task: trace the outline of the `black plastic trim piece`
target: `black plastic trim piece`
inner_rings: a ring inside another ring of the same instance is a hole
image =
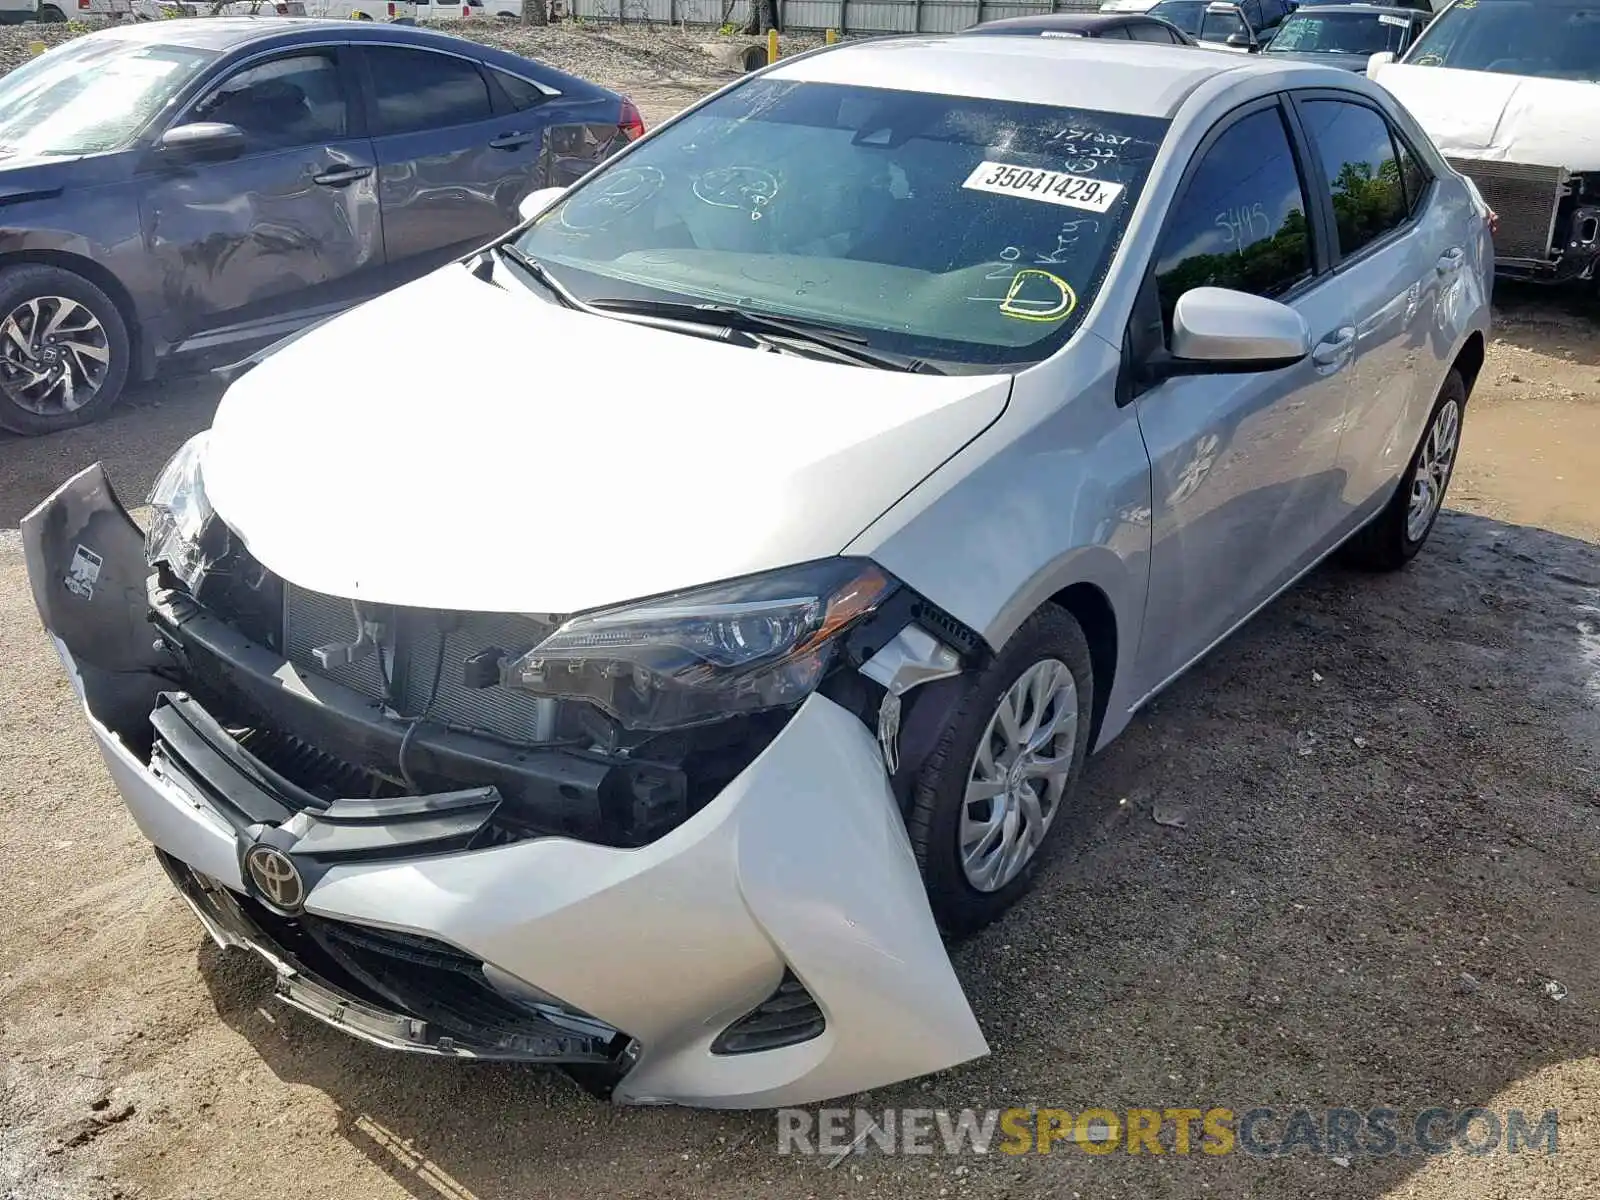
[[[710,1051],[713,1055],[726,1056],[760,1052],[800,1044],[820,1036],[826,1029],[826,1019],[815,999],[793,973],[787,967],[777,989],[757,1007],[727,1027],[711,1044]]]

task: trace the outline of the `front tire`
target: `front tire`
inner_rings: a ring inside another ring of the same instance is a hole
[[[1452,367],[1442,385],[1417,448],[1389,504],[1347,543],[1342,557],[1351,565],[1374,571],[1395,571],[1414,558],[1425,543],[1441,510],[1453,474],[1467,394],[1463,377]]]
[[[961,937],[992,923],[1028,889],[1048,839],[1075,792],[1088,747],[1095,686],[1087,642],[1077,621],[1064,610],[1049,604],[1031,616],[969,686],[947,728],[917,776],[907,825],[935,918],[945,933]]]
[[[65,12],[54,5],[44,5],[39,8],[37,19],[41,23],[64,23],[66,19]]]
[[[0,270],[0,427],[24,435],[40,435],[78,426],[97,418],[118,399],[128,376],[131,354],[127,326],[112,299],[84,277],[55,266],[27,264]]]

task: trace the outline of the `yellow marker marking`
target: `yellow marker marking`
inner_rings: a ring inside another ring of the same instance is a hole
[[[836,30],[830,28],[825,31],[825,44],[832,45],[838,41],[838,34]]]
[[[40,40],[29,43],[29,49],[30,55],[36,57],[43,54],[46,49],[46,44]]]
[[[768,63],[777,62],[780,56],[779,47],[779,37],[778,33],[775,29],[768,32]]]
[[[1006,316],[1022,320],[1049,322],[1062,320],[1074,310],[1077,300],[1074,290],[1065,280],[1049,272],[1033,268],[1026,268],[1018,271],[1012,279],[1005,297],[999,305],[999,311]]]

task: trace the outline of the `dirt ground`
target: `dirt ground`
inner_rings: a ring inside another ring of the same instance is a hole
[[[79,1200],[317,1196],[333,1199],[510,1200],[539,1196],[752,1197],[1322,1197],[1439,1200],[1600,1197],[1600,597],[1600,309],[1583,301],[1505,290],[1487,366],[1469,408],[1451,506],[1419,560],[1392,578],[1320,569],[1164,695],[1090,769],[1067,840],[1028,899],[988,934],[953,949],[955,965],[994,1050],[986,1060],[859,1099],[869,1107],[1293,1107],[1559,1109],[1559,1153],[1360,1159],[1105,1155],[850,1157],[841,1162],[778,1156],[772,1115],[608,1108],[540,1070],[404,1059],[353,1042],[271,1001],[268,976],[252,959],[218,953],[168,885],[114,794],[32,608],[14,530],[21,515],[69,472],[102,458],[125,496],[137,500],[180,440],[207,424],[218,393],[208,378],[173,379],[144,389],[101,424],[63,436],[0,445],[0,1197]],[[1155,823],[1155,805],[1187,816],[1183,829]]]

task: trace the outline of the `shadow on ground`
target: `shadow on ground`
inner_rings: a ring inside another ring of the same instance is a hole
[[[972,1065],[842,1102],[871,1108],[1172,1107],[1397,1109],[1404,1143],[1412,1116],[1430,1107],[1563,1109],[1561,1154],[1354,1157],[1348,1168],[1303,1149],[1286,1157],[1173,1155],[1105,1155],[1059,1145],[1050,1155],[852,1156],[830,1173],[819,1160],[777,1156],[773,1115],[610,1109],[552,1073],[495,1065],[461,1066],[383,1054],[271,1003],[265,974],[252,960],[204,949],[199,960],[217,1010],[283,1082],[316,1088],[337,1106],[337,1135],[421,1200],[505,1200],[535,1194],[759,1195],[1164,1196],[1476,1196],[1495,1171],[1519,1171],[1512,1194],[1571,1195],[1599,1176],[1593,1058],[1600,1046],[1600,893],[1600,550],[1581,540],[1450,512],[1417,562],[1392,577],[1321,569],[1168,691],[1090,766],[1076,812],[1031,895],[998,926],[952,950],[955,963],[994,1052]],[[1283,1137],[1282,1119],[1259,1127],[1267,1142]],[[1156,803],[1183,828],[1153,822]],[[310,1153],[335,1162],[335,1146]]]

